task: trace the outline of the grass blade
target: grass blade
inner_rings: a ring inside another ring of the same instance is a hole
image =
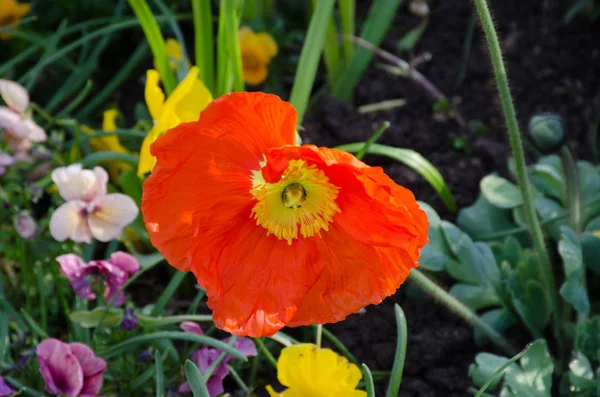
[[[362,159],[369,149],[373,143],[375,143],[389,127],[390,123],[386,121],[386,122],[382,123],[381,125],[370,138],[366,141],[364,145],[356,155],[356,159],[362,160]]]
[[[223,4],[225,5],[226,11],[226,35],[223,39],[227,42],[228,53],[231,64],[231,71],[233,75],[233,91],[240,92],[244,90],[244,83],[242,71],[242,65],[241,52],[238,33],[240,20],[240,4],[239,0],[224,0]]]
[[[139,157],[136,155],[125,153],[116,152],[108,151],[99,152],[93,153],[81,159],[81,164],[85,167],[89,167],[97,165],[98,163],[110,161],[122,161],[132,165],[136,168],[139,162]]]
[[[338,72],[341,64],[341,53],[337,31],[335,17],[333,13],[332,14],[328,24],[326,34],[323,54],[327,71],[328,78],[330,82],[335,82],[336,78],[340,76]],[[319,0],[312,0],[313,9],[315,9]]]
[[[188,273],[180,272],[178,271],[172,278],[167,287],[160,296],[151,312],[151,316],[156,316],[163,312],[164,308],[183,281]]]
[[[338,0],[339,9],[341,26],[341,31],[344,36],[355,36],[355,16],[356,0]],[[353,43],[347,40],[343,40],[342,46],[344,53],[344,57],[347,62],[352,56],[354,49]]]
[[[156,397],[163,397],[165,388],[164,381],[164,375],[163,362],[162,358],[159,354],[155,354],[155,367],[156,389]]]
[[[476,397],[482,397],[484,393],[487,389],[498,377],[502,375],[503,371],[508,367],[514,363],[519,359],[532,347],[537,344],[542,343],[542,340],[538,340],[528,345],[520,352],[498,368],[479,390],[475,396]]]
[[[453,213],[457,210],[455,200],[446,182],[440,172],[426,159],[421,154],[409,149],[404,149],[383,145],[373,143],[368,150],[368,153],[384,156],[398,161],[411,168],[427,180],[436,191],[441,198],[448,209]],[[360,142],[358,143],[353,143],[337,146],[336,149],[342,150],[354,153],[358,152],[364,147],[364,143]]]
[[[406,354],[407,338],[407,327],[406,318],[402,309],[398,304],[394,305],[397,330],[397,344],[394,362],[389,385],[387,391],[386,397],[394,397],[398,396],[400,386],[402,377]]]
[[[397,10],[402,2],[402,0],[375,0],[370,8],[367,19],[361,31],[360,37],[378,47],[392,23]],[[360,79],[373,57],[373,53],[365,48],[356,48],[351,58],[345,68],[339,81],[333,90],[333,95],[341,100],[348,102],[351,98],[354,90]]]
[[[195,62],[199,69],[199,79],[203,82],[210,92],[214,94],[214,49],[212,17],[211,4],[210,0],[192,0],[192,11],[194,30]]]
[[[320,0],[317,4],[309,24],[305,41],[301,51],[293,86],[291,91],[290,102],[298,112],[298,124],[301,124],[304,114],[306,110],[314,82],[321,53],[323,51],[328,23],[332,15],[335,0]]]
[[[196,365],[192,361],[188,359],[185,363],[185,369],[186,377],[192,391],[194,397],[210,397],[207,387],[201,373]]]
[[[167,331],[163,332],[156,332],[138,336],[128,339],[109,348],[100,354],[103,358],[109,358],[120,354],[138,346],[146,342],[154,341],[159,339],[180,340],[203,344],[210,346],[223,351],[245,362],[247,359],[245,355],[234,348],[216,339],[206,336],[193,334],[185,332],[173,331]]]
[[[186,75],[188,70],[187,71],[188,60],[186,48],[187,48],[184,36],[171,10],[166,6],[162,0],[154,0],[154,2],[167,19],[174,35],[176,39],[179,43],[181,47],[182,63],[185,67]]]
[[[366,391],[367,393],[367,397],[375,397],[375,392],[373,378],[371,372],[369,368],[366,364],[362,364],[361,367],[365,384]]]
[[[48,338],[48,336],[46,332],[37,323],[24,309],[21,309],[21,313],[23,317],[29,326],[40,338],[44,339]]]
[[[141,25],[152,52],[156,60],[158,68],[167,96],[174,90],[177,84],[173,71],[170,68],[164,40],[163,36],[156,20],[145,0],[128,0]]]

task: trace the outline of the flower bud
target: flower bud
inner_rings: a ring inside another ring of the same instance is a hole
[[[560,115],[551,113],[542,113],[532,117],[529,122],[528,129],[529,137],[534,146],[544,154],[549,154],[557,152],[565,143],[566,135],[566,126],[564,120]]]

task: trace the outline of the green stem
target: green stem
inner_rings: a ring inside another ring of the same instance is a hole
[[[315,343],[318,348],[321,348],[322,342],[322,338],[323,328],[322,324],[317,324],[316,329],[316,334]]]
[[[569,218],[570,222],[570,225],[577,234],[581,233],[581,227],[582,209],[580,185],[580,178],[577,166],[569,149],[565,146],[563,146],[560,152],[560,156],[566,180],[568,208],[571,209]]]
[[[498,90],[508,130],[510,141],[515,162],[518,180],[524,203],[524,209],[527,222],[533,240],[534,248],[540,259],[540,276],[550,297],[552,309],[554,314],[553,329],[556,339],[561,363],[565,353],[565,345],[561,326],[562,322],[562,313],[549,255],[545,243],[541,226],[537,216],[530,184],[527,173],[522,140],[511,95],[506,71],[504,66],[499,41],[494,26],[491,14],[488,8],[486,0],[475,0],[476,7],[487,42],[491,57]]]
[[[409,276],[409,280],[413,282],[420,288],[450,310],[462,318],[469,324],[481,332],[493,343],[512,356],[518,351],[501,335],[473,311],[453,296],[437,285],[417,269],[412,269]]]
[[[262,340],[262,339],[258,338],[254,338],[254,340],[261,353],[265,356],[271,365],[276,369],[277,369],[277,361],[270,352],[265,345]]]

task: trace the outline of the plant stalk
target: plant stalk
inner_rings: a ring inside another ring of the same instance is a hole
[[[476,7],[487,42],[490,53],[498,91],[501,101],[513,154],[515,161],[518,181],[523,199],[526,219],[533,240],[534,248],[540,259],[540,276],[549,294],[553,313],[553,332],[557,342],[560,363],[565,356],[565,349],[564,336],[562,330],[562,313],[550,259],[545,243],[541,226],[536,213],[531,186],[528,178],[522,140],[511,95],[506,71],[503,62],[500,44],[497,36],[491,14],[487,4],[486,0],[474,0]]]
[[[413,282],[420,288],[467,322],[469,324],[484,334],[489,340],[511,356],[515,355],[517,351],[508,341],[473,311],[453,296],[432,281],[417,269],[412,269],[409,276],[409,280]]]

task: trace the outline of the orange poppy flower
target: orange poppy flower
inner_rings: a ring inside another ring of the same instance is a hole
[[[370,167],[346,152],[310,145],[294,146],[297,114],[292,106],[272,94],[256,93],[230,93],[214,101],[203,110],[198,121],[183,123],[158,139],[150,148],[158,163],[144,185],[142,211],[152,242],[172,265],[182,271],[192,271],[202,287],[206,289],[215,325],[233,334],[257,337],[273,334],[283,327],[336,322],[370,304],[376,304],[395,292],[413,268],[427,239],[428,221],[410,191],[396,184],[378,167]]]

